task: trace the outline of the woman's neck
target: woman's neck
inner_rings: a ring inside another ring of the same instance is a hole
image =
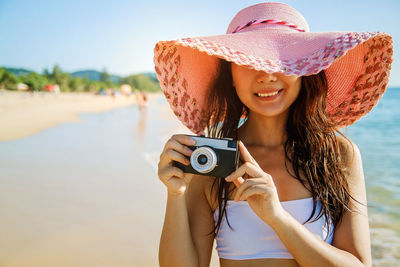
[[[253,146],[274,149],[283,146],[287,138],[286,127],[287,117],[287,113],[283,114],[273,117],[265,117],[254,113],[250,113],[248,118],[244,124],[238,129],[238,139],[242,141],[246,146]]]

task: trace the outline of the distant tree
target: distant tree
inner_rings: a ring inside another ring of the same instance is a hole
[[[68,86],[71,92],[72,91],[79,91],[77,92],[85,91],[85,84],[83,80],[79,77],[74,77],[69,80]]]
[[[51,73],[50,73],[46,70],[45,70],[47,73],[48,82],[54,84],[58,84],[60,87],[62,92],[63,91],[68,91],[70,90],[69,86],[69,82],[71,75],[68,73],[62,71],[60,67],[56,64],[56,66],[55,64]]]
[[[158,84],[159,83],[156,83],[148,76],[140,74],[135,74],[137,75],[132,75],[121,79],[121,83],[126,83],[132,86],[132,88],[133,88],[150,92],[154,92],[161,91],[161,89]]]
[[[43,74],[42,75],[49,80],[51,80],[52,76],[52,75],[46,67],[43,71]]]
[[[119,90],[120,85],[125,84],[129,84],[133,89],[151,92],[162,91],[157,80],[155,74],[149,73],[145,75],[141,74],[131,75],[123,78],[115,76],[120,79],[113,79],[113,76],[109,74],[105,67],[100,74],[100,80],[90,80],[87,73],[85,78],[77,77],[74,78],[70,73],[63,72],[57,64],[53,66],[51,72],[48,68],[44,69],[41,75],[37,73],[25,71],[24,72],[18,71],[22,74],[15,74],[9,71],[5,68],[0,68],[0,88],[10,89],[15,88],[18,82],[22,82],[27,84],[32,88],[36,88],[41,91],[46,84],[58,84],[62,91],[86,91],[95,92],[100,90],[103,88],[113,88]],[[98,77],[99,72],[95,71],[91,71]]]
[[[93,86],[92,80],[91,82],[87,75],[84,76],[86,77],[82,79],[82,83],[84,87],[83,90],[87,92],[91,91],[91,90],[95,91],[94,84]]]
[[[35,72],[32,72],[27,75],[18,76],[21,82],[26,84],[32,89],[43,90],[44,86],[48,83],[47,79],[41,75]]]
[[[51,75],[52,80],[56,83],[60,83],[61,82],[63,78],[63,74],[61,69],[57,64],[53,66],[53,69]]]
[[[110,78],[111,76],[106,70],[106,68],[103,68],[103,70],[100,75],[100,81],[106,84],[107,87],[111,86],[111,82]]]
[[[7,89],[11,88],[16,85],[19,81],[19,79],[13,74],[9,72],[4,68],[0,68],[0,89]]]

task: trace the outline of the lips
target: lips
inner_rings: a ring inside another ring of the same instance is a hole
[[[273,93],[277,91],[283,90],[283,88],[275,88],[273,89],[263,89],[259,91],[256,93],[255,94],[261,93],[259,94],[266,94]]]
[[[257,99],[264,102],[267,101],[273,101],[279,97],[282,93],[283,89],[280,89],[280,90],[273,92],[272,95],[268,96],[260,96],[256,93],[254,94]]]
[[[253,94],[257,96],[259,95],[257,94],[269,94],[278,92],[279,94],[283,89],[284,88],[279,88],[277,89],[273,89],[267,90],[265,89],[260,91],[256,93]]]

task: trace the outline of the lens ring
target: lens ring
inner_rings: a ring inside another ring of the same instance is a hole
[[[212,148],[204,146],[203,147],[199,147],[193,151],[193,152],[190,158],[191,166],[192,164],[193,169],[200,173],[208,173],[212,171],[216,166],[217,162],[217,156]],[[203,155],[207,158],[207,162],[203,165],[199,164],[198,159],[201,155]]]

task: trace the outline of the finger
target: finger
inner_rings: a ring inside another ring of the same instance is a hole
[[[250,187],[255,186],[253,185],[263,184],[261,183],[263,182],[258,179],[247,179],[249,180],[245,180],[241,186],[238,189],[235,195],[234,200],[238,202],[243,192]]]
[[[237,178],[240,177],[241,177],[245,178],[245,174],[247,174],[251,177],[258,177],[262,176],[263,171],[260,168],[249,162],[246,162],[224,179],[227,181],[232,181]]]
[[[187,155],[190,156],[192,150],[187,147],[190,146],[194,146],[196,142],[195,140],[188,136],[184,135],[173,135],[168,141],[165,146],[163,150],[163,154],[167,149],[172,149]]]
[[[172,177],[184,179],[184,172],[180,169],[176,167],[169,167],[162,169],[159,173],[159,179],[165,183],[167,183]]]
[[[167,145],[167,147],[175,149],[181,149],[188,148],[188,146],[194,146],[196,143],[196,141],[190,137],[185,135],[177,135],[172,137],[171,138]]]
[[[245,181],[242,177],[238,177],[238,178],[232,181],[235,185],[235,186],[239,188],[244,181]]]
[[[257,195],[261,195],[265,196],[266,193],[264,189],[259,185],[255,185],[248,188],[243,192],[239,198],[239,200],[246,200],[252,196]]]
[[[165,152],[166,156],[165,157],[169,164],[170,165],[172,165],[172,161],[176,161],[181,163],[185,165],[189,165],[191,161],[182,154],[181,153],[171,149],[170,149]]]
[[[241,153],[241,157],[242,156],[244,161],[246,162],[250,162],[259,167],[258,163],[256,161],[251,155],[247,149],[241,141],[239,141],[239,149]]]
[[[192,146],[195,145],[196,141],[188,135],[180,134],[175,134],[177,135],[173,135],[171,138],[176,140],[183,144],[190,145]]]

